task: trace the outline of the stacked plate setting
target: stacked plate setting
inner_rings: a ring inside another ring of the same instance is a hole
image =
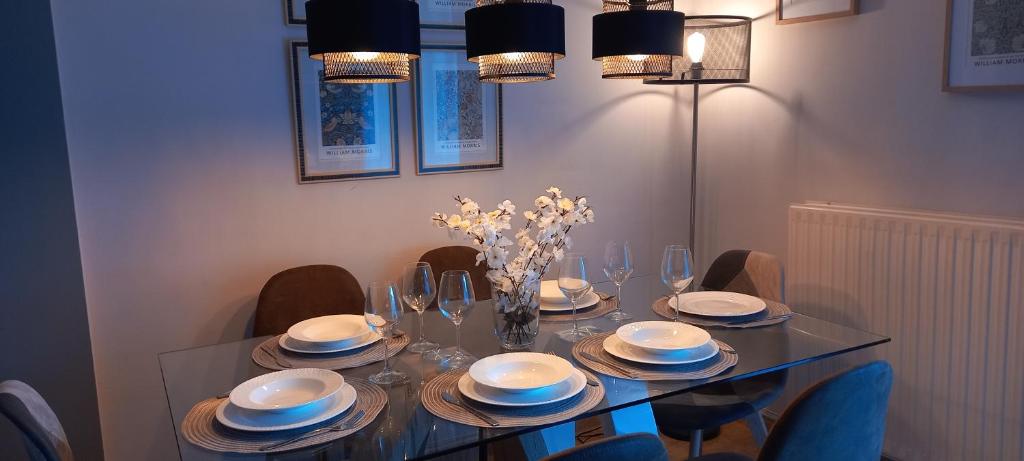
[[[549,354],[529,352],[496,354],[475,362],[465,374],[458,381],[459,392],[466,398],[479,403],[507,407],[525,407],[550,404],[563,401],[579,394],[588,385],[586,376],[565,359]]]
[[[372,344],[381,339],[380,335],[370,330],[363,316],[344,314],[346,315],[332,315],[313,318],[297,323],[288,329],[287,333],[280,336],[279,341],[280,347],[288,351],[306,354],[314,354],[335,353],[359,349]]]
[[[627,361],[657,365],[678,365],[696,363],[713,358],[719,353],[719,347],[706,330],[680,322],[654,321],[645,321],[626,324],[616,330],[615,334],[608,336],[603,343],[604,350],[613,356]]]
[[[333,418],[347,411],[356,401],[356,390],[334,371],[308,368],[275,372],[253,378],[237,386],[217,408],[216,419],[223,425],[236,430],[259,432],[291,430],[316,424]]]
[[[572,305],[570,301],[559,288],[557,280],[541,281],[540,294],[540,310],[543,312],[554,313],[558,313],[572,310]],[[592,290],[584,295],[577,305],[577,310],[589,308],[598,304],[601,300],[599,295]]]
[[[752,320],[756,320],[755,315],[764,312],[768,304],[762,299],[739,293],[716,291],[700,291],[698,292],[685,293],[677,297],[669,297],[668,304],[670,309],[674,309],[683,314],[726,320],[741,318],[750,316]]]

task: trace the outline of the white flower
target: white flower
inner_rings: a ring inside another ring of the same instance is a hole
[[[553,202],[551,198],[546,196],[540,196],[534,202],[536,207],[540,208],[544,208],[553,205]]]
[[[537,214],[532,211],[527,211],[523,213],[523,216],[529,221],[533,221],[537,219]]]
[[[566,198],[562,198],[557,201],[559,207],[563,210],[570,211],[574,208],[575,204],[573,201]]]
[[[562,197],[562,192],[559,188],[551,186],[545,191],[553,195],[558,198]]]

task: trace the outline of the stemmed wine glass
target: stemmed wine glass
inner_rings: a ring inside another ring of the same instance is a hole
[[[364,318],[372,330],[382,336],[381,342],[383,346],[384,358],[384,367],[382,371],[369,377],[370,381],[376,384],[385,385],[398,384],[408,382],[409,377],[404,373],[390,369],[388,349],[388,340],[391,336],[395,327],[401,319],[403,312],[402,303],[397,286],[393,281],[374,281],[368,285],[365,305]]]
[[[694,276],[692,254],[690,250],[680,245],[668,245],[664,251],[661,269],[661,277],[664,284],[671,289],[676,302],[676,306],[674,310],[674,321],[679,321],[679,295],[685,291],[687,287],[691,284]]]
[[[461,335],[460,326],[464,319],[470,312],[476,300],[469,272],[464,270],[447,270],[442,273],[438,294],[438,305],[442,314],[453,322],[456,328],[456,345],[453,355],[443,360],[447,367],[452,369],[465,368],[478,360],[461,348]]]
[[[422,353],[435,350],[440,346],[426,339],[424,335],[423,313],[437,295],[437,291],[434,278],[430,264],[425,262],[408,263],[403,269],[402,284],[402,299],[418,314],[419,335],[417,341],[406,348],[412,353]]]
[[[563,259],[559,268],[558,285],[563,294],[571,300],[573,324],[571,329],[560,331],[556,334],[561,338],[568,341],[575,342],[584,337],[590,336],[598,331],[591,326],[579,327],[576,314],[578,302],[593,289],[587,276],[585,256],[577,254],[568,254]]]
[[[622,287],[625,282],[629,278],[633,271],[633,264],[630,246],[628,241],[618,242],[612,241],[607,244],[605,250],[605,262],[603,270],[605,275],[617,286],[616,309],[606,316],[613,321],[621,321],[631,319],[632,315],[626,313],[621,310],[622,295]]]

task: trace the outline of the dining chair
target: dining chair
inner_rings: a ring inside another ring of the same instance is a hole
[[[876,361],[852,369],[822,381],[804,391],[781,415],[757,456],[757,461],[821,460],[877,461],[881,458],[884,439],[887,407],[894,373],[888,362]],[[729,461],[750,459],[736,454],[710,454],[693,459],[696,461]]]
[[[339,314],[350,314],[363,315],[365,296],[356,278],[346,269],[332,265],[310,265],[288,269],[273,276],[266,282],[259,295],[254,320],[253,337],[285,333],[290,326],[300,321],[320,316]]]
[[[625,460],[630,459],[648,461],[669,461],[668,452],[658,437],[647,433],[637,433],[610,437],[591,442],[553,454],[542,459],[542,461],[583,461],[606,460]]]
[[[439,284],[442,273],[447,270],[465,270],[469,272],[474,289],[477,301],[488,300],[492,297],[490,282],[486,278],[487,267],[485,263],[477,264],[477,255],[481,252],[474,248],[466,246],[447,246],[430,250],[423,254],[418,261],[430,263],[435,280],[435,283]],[[437,308],[436,298],[427,308]]]
[[[659,430],[669,437],[690,441],[690,456],[695,457],[701,454],[703,438],[713,436],[721,425],[741,420],[746,422],[758,444],[762,444],[768,435],[761,411],[782,395],[788,371],[782,370],[728,383],[716,383],[682,395],[652,402],[652,408]],[[705,290],[737,292],[784,303],[784,270],[778,258],[771,254],[749,250],[730,250],[721,254],[711,265],[701,283],[701,288]]]
[[[73,454],[66,435],[56,415],[41,395],[26,383],[15,380],[0,382],[0,413],[10,420],[22,435],[30,460],[69,461],[73,460]]]

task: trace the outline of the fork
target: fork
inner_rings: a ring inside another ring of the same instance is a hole
[[[780,319],[786,319],[790,318],[793,314],[780,314],[759,319],[749,320],[734,320],[723,322],[727,325],[735,325],[752,324],[769,321]]]
[[[445,389],[442,394],[442,399],[448,403],[459,407],[468,411],[481,420],[493,427],[498,427],[500,423],[479,410],[466,404],[462,399],[451,392]]]
[[[283,368],[293,368],[291,364],[286,358],[280,357],[273,351],[264,343],[259,348],[272,357],[277,364]]]
[[[635,379],[637,378],[637,374],[620,366],[602,358],[600,358],[586,351],[580,351],[580,354],[587,359],[601,364],[618,372],[629,378]]]
[[[348,430],[355,426],[362,418],[365,413],[365,410],[361,410],[350,417],[333,425],[327,426],[310,431],[290,439],[284,441],[262,446],[259,449],[259,451],[266,451],[271,450],[297,442],[325,432],[334,432]]]
[[[725,343],[719,343],[720,347],[720,350],[726,353],[737,355],[738,353],[729,345]]]
[[[603,301],[608,301],[612,299],[616,298],[616,295],[604,294],[598,293],[599,298]]]

